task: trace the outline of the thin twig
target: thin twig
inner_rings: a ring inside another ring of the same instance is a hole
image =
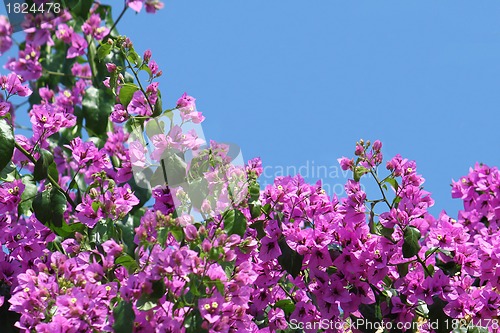
[[[381,185],[381,183],[376,173],[371,169],[370,168],[370,172],[376,181],[381,193],[383,197],[383,201],[388,205],[389,209],[392,209],[392,206],[387,199],[384,191]]]
[[[63,76],[73,77],[89,80],[93,79],[92,78],[92,77],[76,75],[71,75],[64,73],[51,71],[49,70],[44,70],[43,72],[50,75]]]
[[[127,11],[128,7],[125,1],[124,3],[124,9],[123,7],[122,11],[117,19],[113,24],[109,31],[109,33],[101,40],[105,41],[108,36],[110,36],[113,30],[117,25],[122,18],[126,11]]]

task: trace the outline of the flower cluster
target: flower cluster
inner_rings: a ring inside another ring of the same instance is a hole
[[[197,109],[195,98],[185,93],[165,110],[157,79],[163,74],[149,49],[139,56],[130,39],[116,34],[110,6],[93,3],[84,11],[82,5],[66,9],[50,20],[39,16],[27,16],[30,23],[15,59],[9,59],[5,67],[12,72],[0,78],[0,125],[0,245],[0,307],[21,332],[128,332],[247,333],[292,332],[291,322],[309,323],[306,332],[314,332],[326,321],[345,327],[364,319],[349,332],[373,332],[367,322],[419,324],[419,332],[446,332],[456,328],[453,320],[460,320],[463,329],[479,330],[490,319],[490,331],[497,332],[500,315],[500,170],[479,164],[452,185],[452,197],[463,200],[465,206],[454,219],[444,211],[436,217],[428,212],[434,204],[414,161],[396,155],[384,165],[381,142],[357,141],[352,158],[339,158],[342,169],[352,171],[352,177],[345,185],[346,197],[328,197],[320,182],[309,184],[299,175],[275,178],[274,183],[261,190],[258,180],[263,170],[259,157],[242,166],[233,165],[234,146],[204,140],[200,127],[205,118]],[[28,97],[31,138],[13,132],[15,106],[11,99]],[[157,0],[125,0],[125,10],[155,12],[164,6]],[[12,28],[5,18],[0,16],[0,55],[12,47]],[[364,175],[370,175],[378,191],[363,191]],[[330,326],[325,332],[339,332]]]
[[[3,16],[0,16],[0,55],[1,55],[9,50],[12,45],[12,41],[11,36],[13,31],[11,26],[7,18],[8,17]]]
[[[109,313],[113,306],[113,300],[117,293],[117,282],[109,282],[109,276],[114,274],[113,271],[115,258],[119,256],[122,251],[121,247],[115,242],[111,240],[102,243],[103,254],[96,251],[83,251],[75,240],[68,240],[62,243],[64,254],[60,252],[53,252],[45,262],[39,262],[34,269],[29,269],[17,276],[18,284],[10,301],[12,310],[21,314],[17,327],[23,330],[30,330],[34,328],[38,332],[53,332],[62,331],[66,332],[91,331],[110,331],[113,318]]]

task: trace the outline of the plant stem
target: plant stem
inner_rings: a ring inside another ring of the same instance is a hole
[[[154,112],[154,108],[150,101],[145,89],[143,87],[137,73],[134,69],[132,65],[126,55],[125,56],[125,60],[126,60],[129,67],[134,75],[135,78],[141,91],[143,94],[147,102],[150,107],[152,113]]]
[[[369,223],[370,232],[373,234],[377,233],[376,232],[375,224],[374,221],[374,217],[375,215],[374,210],[376,203],[372,201],[371,206],[369,218]]]
[[[68,193],[66,193],[58,183],[57,181],[53,179],[50,175],[47,175],[47,178],[52,185],[53,186],[62,192],[65,196],[68,202],[75,210],[76,206],[76,205],[71,198]],[[15,142],[15,147],[29,159],[32,163],[36,163],[36,161],[32,155],[27,151],[17,142]]]
[[[432,275],[425,263],[419,256],[417,253],[417,260],[423,267],[425,271],[429,277],[432,277]]]
[[[111,35],[112,32],[115,28],[119,22],[122,18],[126,11],[127,11],[128,7],[125,1],[124,5],[124,9],[123,7],[122,11],[117,19],[113,24],[109,31],[109,33],[101,40],[105,41],[108,36]]]
[[[97,71],[95,60],[95,44],[94,44],[91,36],[86,36],[86,38],[88,46],[87,59],[91,70],[92,76],[92,80],[95,81],[96,77]],[[97,82],[94,82],[93,82],[96,87],[98,86]]]
[[[84,79],[90,80],[93,78],[91,77],[76,75],[71,75],[64,73],[51,71],[49,70],[44,70],[44,73],[51,75],[62,76],[68,76]]]
[[[376,181],[381,193],[383,197],[383,201],[388,205],[389,209],[392,209],[392,206],[387,199],[385,195],[385,193],[381,185],[381,183],[376,173],[371,169],[370,168],[370,172]]]
[[[290,293],[282,284],[281,282],[278,282],[278,284],[280,287],[285,293],[293,302],[294,303],[296,304],[297,303],[293,296]]]

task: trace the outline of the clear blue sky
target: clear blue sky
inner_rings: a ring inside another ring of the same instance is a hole
[[[500,1],[418,0],[377,1],[343,0],[257,0],[247,1],[225,0],[167,0],[164,9],[155,15],[127,13],[119,26],[120,32],[131,37],[139,53],[149,47],[164,73],[160,81],[165,106],[172,105],[184,91],[197,98],[198,109],[208,118],[203,125],[207,138],[240,144],[246,160],[259,155],[270,173],[278,173],[280,167],[309,165],[309,172],[320,167],[338,167],[337,157],[352,155],[355,142],[360,138],[383,141],[387,159],[397,153],[417,161],[419,171],[426,179],[426,186],[436,201],[435,214],[444,209],[454,216],[461,203],[450,198],[450,179],[459,179],[477,161],[500,166],[499,144],[500,74]],[[341,177],[322,177],[332,188],[346,181]]]

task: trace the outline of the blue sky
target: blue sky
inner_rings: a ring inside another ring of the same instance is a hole
[[[352,155],[355,142],[361,138],[382,141],[387,159],[398,153],[417,162],[419,171],[426,179],[425,188],[432,193],[437,205],[431,211],[436,214],[443,208],[453,215],[461,206],[459,201],[450,199],[450,179],[459,179],[476,161],[499,166],[500,50],[500,2],[488,0],[476,1],[445,0],[393,1],[382,0],[244,1],[168,0],[164,9],[155,15],[127,13],[119,26],[119,32],[130,36],[140,54],[149,47],[164,73],[160,83],[165,106],[172,105],[184,91],[197,98],[198,108],[207,118],[202,127],[207,138],[239,144],[246,160],[260,155],[270,176],[284,170],[309,165],[309,172],[339,167],[336,158]],[[337,179],[331,173],[322,179],[333,191],[346,181],[341,173]]]

